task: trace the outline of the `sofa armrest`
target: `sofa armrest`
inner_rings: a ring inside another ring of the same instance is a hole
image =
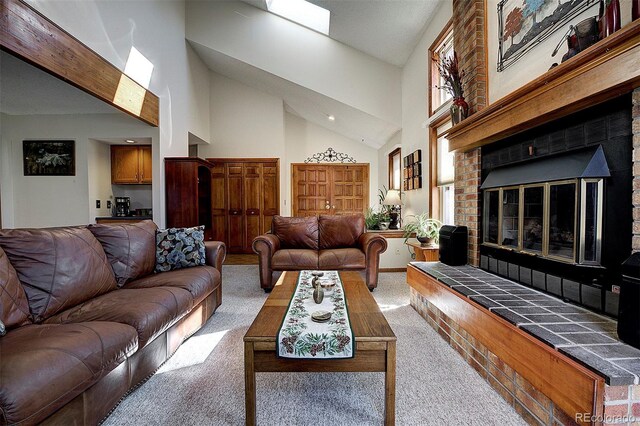
[[[207,265],[215,267],[218,271],[222,272],[222,265],[226,257],[226,246],[223,242],[217,241],[205,241],[205,259]]]
[[[270,291],[273,287],[272,272],[273,274],[272,265],[272,257],[276,251],[280,250],[280,240],[275,234],[263,234],[253,239],[252,247],[255,253],[258,254],[259,259],[260,281],[261,287],[266,291]]]
[[[387,242],[385,238],[377,233],[365,232],[359,237],[358,242],[359,247],[365,254],[367,258],[372,255],[378,255],[386,251],[387,247]]]
[[[255,253],[261,256],[266,255],[270,258],[274,253],[280,249],[280,240],[276,235],[272,234],[264,234],[257,237],[253,240],[252,247]]]
[[[375,233],[364,233],[359,237],[358,242],[360,249],[364,252],[365,256],[366,267],[365,274],[367,287],[372,291],[377,287],[378,279],[378,273],[380,258],[380,254],[386,251],[387,247],[387,240],[382,236]]]

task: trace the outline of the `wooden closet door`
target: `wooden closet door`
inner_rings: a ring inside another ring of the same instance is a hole
[[[265,233],[271,230],[271,225],[273,220],[273,216],[279,214],[279,174],[278,163],[275,162],[271,163],[264,163],[262,171],[262,184],[263,196],[261,233]]]
[[[244,210],[245,214],[244,221],[244,238],[243,251],[247,253],[252,253],[252,242],[255,237],[261,235],[262,189],[262,174],[263,166],[259,163],[247,163],[243,165],[243,184]]]
[[[212,236],[214,241],[227,241],[226,230],[226,225],[227,207],[226,209],[225,167],[224,163],[215,163],[212,169],[211,198],[212,216]]]
[[[328,214],[331,207],[329,166],[325,165],[320,165],[292,164],[292,216],[316,216],[320,214]]]
[[[338,165],[330,166],[331,171],[332,189],[331,214],[347,215],[363,213],[369,204],[369,168],[368,164],[362,164],[360,165]]]
[[[243,250],[245,241],[244,236],[244,222],[243,167],[243,163],[228,163],[226,166],[227,182],[226,186],[228,222],[227,225],[227,239],[229,252],[242,252]]]

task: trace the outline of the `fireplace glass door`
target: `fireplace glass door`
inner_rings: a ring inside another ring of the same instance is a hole
[[[483,232],[484,236],[484,243],[498,244],[499,238],[499,227],[500,205],[500,190],[489,190],[485,191],[484,210],[483,218],[485,218],[484,223],[484,228]]]
[[[501,233],[501,245],[506,247],[517,248],[519,244],[519,219],[520,193],[519,188],[513,188],[503,189],[502,194],[502,210]]]
[[[549,242],[548,255],[571,260],[574,260],[575,248],[576,202],[576,183],[561,183],[559,184],[550,184],[549,197]]]
[[[544,244],[543,246],[544,227],[545,223],[544,218],[544,185],[534,186],[524,187],[523,192],[523,205],[524,209],[523,216],[523,251],[538,253],[542,253]]]

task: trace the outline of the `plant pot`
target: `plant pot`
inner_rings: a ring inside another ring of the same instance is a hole
[[[433,244],[433,238],[423,237],[417,237],[417,239],[421,244],[423,246],[429,246]]]
[[[390,222],[380,222],[378,226],[380,230],[387,230],[389,227]]]

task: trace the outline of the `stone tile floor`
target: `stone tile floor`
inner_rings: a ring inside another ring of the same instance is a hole
[[[640,350],[619,341],[616,332],[617,323],[612,319],[595,313],[523,285],[471,266],[450,266],[437,262],[413,262],[412,264],[437,280],[463,295],[582,364],[604,377],[608,385],[614,386],[640,384]]]

